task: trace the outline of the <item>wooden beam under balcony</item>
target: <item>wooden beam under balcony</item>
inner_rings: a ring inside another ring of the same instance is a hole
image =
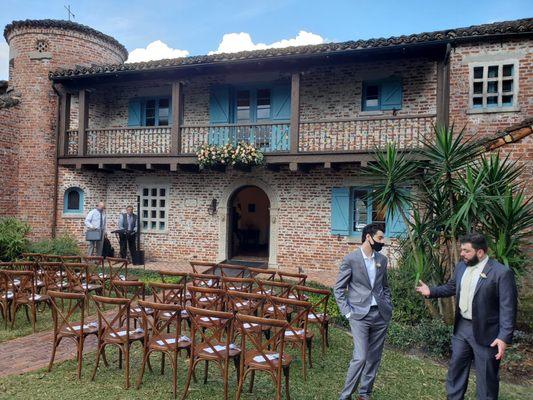
[[[182,122],[183,106],[182,96],[183,94],[183,87],[182,82],[174,82],[172,85],[172,123],[170,141],[171,139],[171,144],[170,149],[171,155],[178,155],[181,151],[181,131],[180,126]]]
[[[66,131],[68,131],[70,124],[71,95],[65,91],[61,91],[59,100],[60,102],[59,127],[58,150],[58,156],[61,157],[65,156],[67,153],[68,144]]]
[[[449,121],[449,110],[450,88],[450,66],[449,59],[451,50],[451,46],[448,42],[446,49],[446,51],[443,58],[437,61],[437,97],[436,101],[437,111],[436,124],[439,126],[448,127]]]
[[[290,134],[290,153],[294,154],[298,153],[299,141],[300,112],[300,73],[292,73],[291,78],[291,111]]]
[[[88,128],[89,106],[88,99],[88,90],[84,89],[79,90],[78,105],[79,109],[78,134],[78,156],[83,156],[87,153],[86,149],[87,145],[86,135],[86,131]]]

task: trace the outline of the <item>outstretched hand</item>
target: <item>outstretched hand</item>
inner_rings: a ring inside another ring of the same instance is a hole
[[[496,360],[502,361],[501,360],[503,359],[504,355],[507,345],[503,340],[499,339],[495,339],[491,344],[491,347],[496,347],[496,345],[498,349],[498,353],[495,356]]]
[[[423,281],[419,280],[419,286],[418,286],[414,289],[419,293],[426,297],[428,297],[430,294],[430,290],[429,288]]]

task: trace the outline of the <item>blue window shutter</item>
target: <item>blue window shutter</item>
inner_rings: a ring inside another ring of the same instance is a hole
[[[402,99],[403,95],[402,90],[402,81],[398,78],[390,78],[382,81],[381,86],[380,97],[380,101],[381,109],[383,110],[402,109]]]
[[[386,214],[386,236],[391,237],[397,237],[401,236],[407,232],[407,228],[401,216],[401,212],[397,212],[392,215],[389,213]],[[407,216],[408,214],[408,210],[405,210]]]
[[[210,118],[210,124],[225,124],[230,123],[230,92],[228,86],[216,86],[211,89],[210,98],[210,104],[209,108]]]
[[[128,110],[128,126],[141,126],[141,100],[139,99],[132,99],[129,101]]]
[[[271,94],[272,120],[290,120],[291,114],[291,89],[290,85],[286,84],[287,85],[277,85],[272,87]]]
[[[350,192],[349,188],[332,188],[331,209],[331,233],[335,235],[341,235],[345,236],[349,235],[350,229]]]

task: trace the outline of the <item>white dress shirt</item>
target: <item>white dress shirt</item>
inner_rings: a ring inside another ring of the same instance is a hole
[[[375,252],[372,252],[372,255],[368,258],[362,248],[360,248],[365,264],[372,288],[373,288],[375,281],[376,274],[375,259]],[[371,305],[372,306],[378,305],[375,298],[372,294],[372,298]]]
[[[488,261],[489,257],[487,256],[477,264],[473,266],[468,266],[463,274],[461,281],[459,305],[460,307],[460,312],[463,318],[472,320],[472,306],[475,289],[480,278],[480,276],[484,268]]]

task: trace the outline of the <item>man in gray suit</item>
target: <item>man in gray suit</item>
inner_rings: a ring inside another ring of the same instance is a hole
[[[423,295],[430,298],[448,297],[455,296],[456,306],[454,332],[452,339],[452,353],[446,382],[447,398],[451,400],[462,400],[467,389],[470,367],[474,360],[477,381],[476,386],[477,400],[497,399],[499,390],[499,365],[504,355],[507,345],[511,343],[516,319],[517,299],[517,289],[512,271],[487,255],[487,242],[484,236],[476,233],[460,237],[462,261],[456,265],[454,275],[445,285],[429,288],[422,280],[416,290]]]
[[[373,386],[380,363],[387,329],[392,315],[392,307],[391,294],[387,279],[387,258],[379,253],[384,245],[384,236],[383,227],[379,224],[371,224],[364,227],[362,234],[362,245],[355,251],[349,254],[343,259],[334,289],[334,293],[340,312],[348,318],[354,342],[354,348],[352,358],[350,362],[344,387],[340,395],[340,400],[350,399],[359,384],[358,399],[365,400],[370,399]]]

